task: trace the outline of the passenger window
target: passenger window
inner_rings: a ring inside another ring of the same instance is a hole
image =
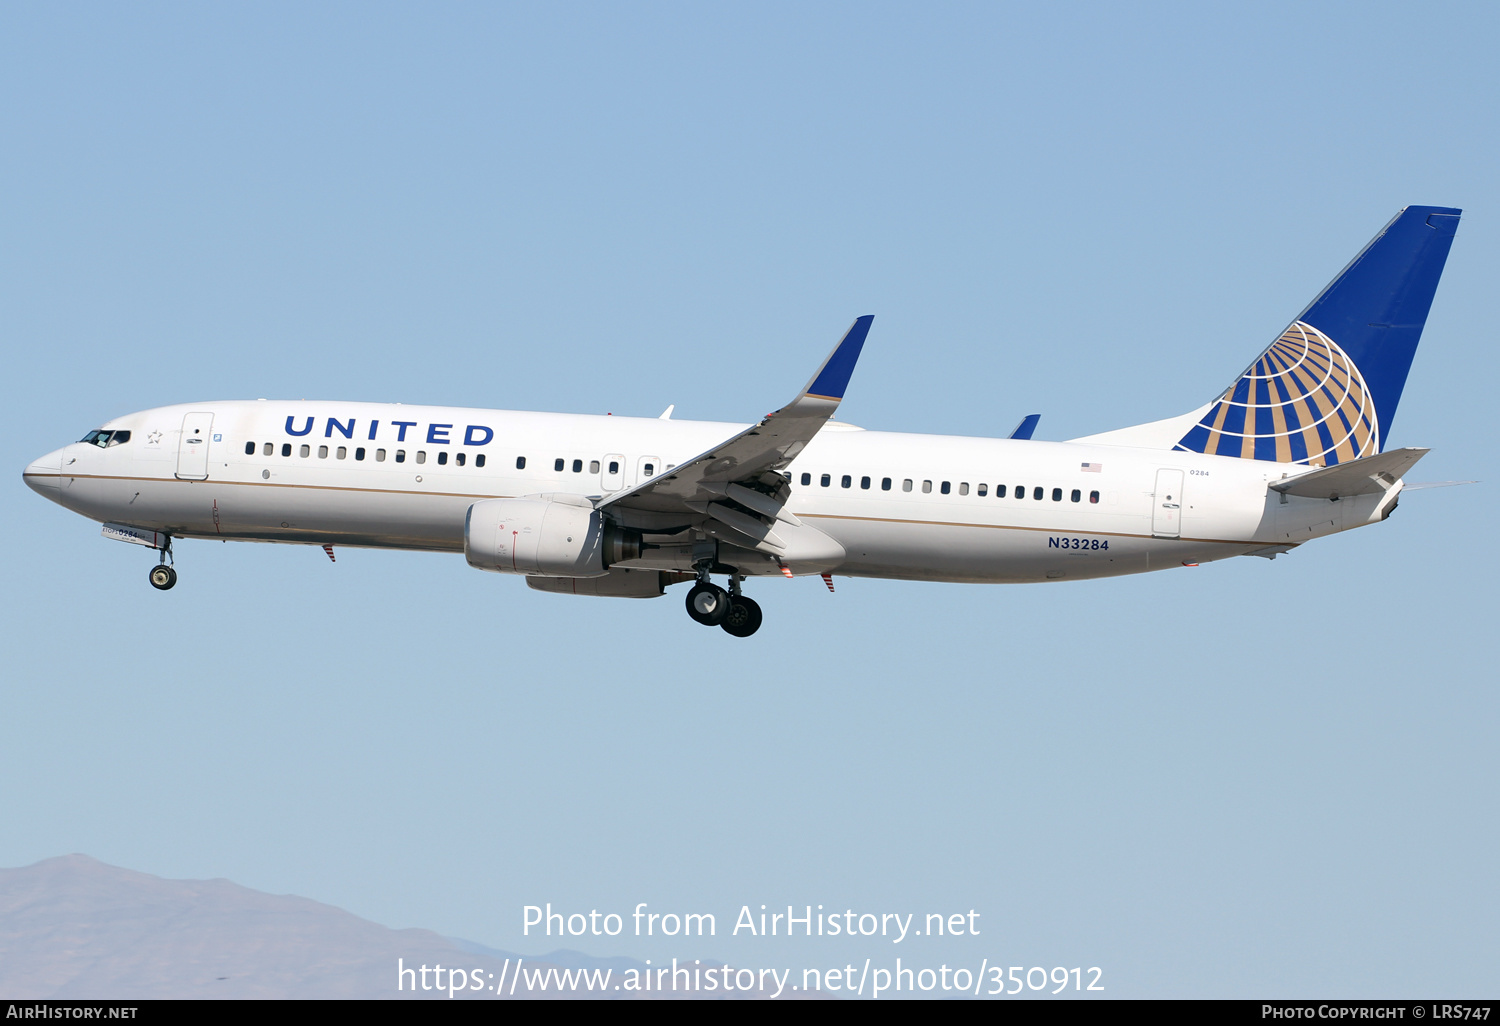
[[[1081,501],[1081,490],[1077,489],[1072,489],[1070,498],[1072,502],[1077,503]]]
[[[866,490],[870,489],[871,485],[871,478],[868,476],[862,476],[860,485],[861,489]]]
[[[574,459],[572,467],[572,471],[575,473],[581,473],[583,468],[583,461],[580,459]]]
[[[977,495],[980,497],[984,497],[988,495],[987,484],[981,482],[977,487]]]
[[[475,464],[476,468],[483,468],[486,462],[486,458],[485,454],[481,453],[476,455]]]
[[[274,447],[273,443],[265,443],[263,449],[263,456],[272,456],[274,453]]]
[[[339,446],[336,451],[336,458],[342,460],[347,458],[347,454],[348,452],[347,447]]]
[[[653,476],[655,472],[653,463],[644,463],[643,473],[645,477],[649,477]]]
[[[522,456],[517,456],[515,467],[519,470],[524,470],[526,466],[526,457]]]
[[[922,493],[930,493],[932,490],[932,482],[929,480],[924,480],[922,484]]]
[[[843,475],[841,479],[841,487],[846,489],[852,487],[852,479],[851,475]]]
[[[1018,500],[1024,500],[1026,496],[1026,491],[1025,486],[1015,486],[1014,495]]]
[[[321,459],[326,459],[329,453],[329,449],[327,445],[320,445],[318,451],[318,457]]]
[[[310,456],[311,452],[310,446],[307,444],[302,444],[299,448],[299,456],[302,458],[306,458]]]
[[[808,487],[811,483],[811,473],[804,472],[801,476],[801,484]]]
[[[358,447],[355,451],[355,457],[356,461],[363,461],[366,455],[366,451],[364,447]]]
[[[1044,488],[1039,486],[1033,488],[1033,499],[1039,501],[1044,498]]]
[[[385,462],[387,455],[387,451],[382,448],[376,449],[375,458],[375,462]]]
[[[961,482],[959,488],[959,495],[965,495],[969,494],[969,484],[966,482]]]
[[[1004,484],[996,484],[995,497],[998,498],[1005,498],[1007,495],[1007,486]]]
[[[245,443],[245,455],[254,455],[256,446],[252,440]]]
[[[417,451],[415,454],[415,462],[418,464],[425,464],[426,458],[425,451]]]
[[[440,465],[446,465],[448,462],[448,452],[444,450],[437,453],[437,463]],[[420,463],[422,454],[419,453],[419,461]]]
[[[913,483],[912,479],[904,479],[902,491],[907,492],[911,492],[913,487]]]
[[[281,455],[284,457],[289,457],[292,451],[292,447],[290,443],[285,443],[282,447]]]
[[[601,465],[599,460],[590,461],[589,470],[590,474],[596,474],[600,472]]]
[[[454,456],[454,461],[457,466],[464,466],[466,462],[466,454],[463,452],[459,452]]]
[[[831,483],[831,474],[823,473],[820,478],[820,485],[823,487],[828,487]]]
[[[951,483],[947,481],[942,481],[940,488],[941,494],[950,494],[951,490]]]
[[[554,472],[562,472],[565,468],[565,460],[561,458],[557,458],[554,462]]]
[[[395,463],[404,463],[406,459],[406,454],[405,450],[397,450],[395,454]]]
[[[608,465],[608,473],[612,475],[620,473],[620,465],[618,461],[611,461]]]
[[[1054,488],[1052,492],[1052,501],[1062,501],[1063,495],[1063,490],[1060,488]]]
[[[882,478],[881,488],[883,491],[887,491],[891,490],[892,484],[892,479],[888,477]]]
[[[1091,504],[1097,504],[1100,499],[1100,493],[1096,490],[1090,491],[1089,500]]]

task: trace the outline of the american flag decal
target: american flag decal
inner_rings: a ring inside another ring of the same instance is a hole
[[[1102,472],[1103,464],[1101,463],[1093,463],[1085,462],[1081,464],[1081,472],[1093,472],[1095,473]]]

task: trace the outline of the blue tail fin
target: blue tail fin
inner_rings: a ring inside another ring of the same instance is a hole
[[[1462,212],[1454,208],[1411,206],[1401,211],[1349,264],[1177,443],[1176,448],[1218,455],[1327,466],[1382,451]]]

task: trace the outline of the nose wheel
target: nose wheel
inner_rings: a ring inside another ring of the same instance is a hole
[[[150,570],[149,577],[150,584],[155,588],[163,591],[171,589],[177,583],[177,575],[174,568],[171,564],[172,557],[172,535],[167,534],[159,550],[159,563]]]

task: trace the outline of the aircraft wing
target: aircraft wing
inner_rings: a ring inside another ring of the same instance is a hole
[[[1393,486],[1400,477],[1431,450],[1424,448],[1401,448],[1319,469],[1309,473],[1270,482],[1269,488],[1280,493],[1305,497],[1334,499],[1345,496],[1383,492]]]
[[[868,315],[857,318],[802,391],[791,402],[753,426],[661,474],[624,491],[605,497],[597,506],[628,525],[665,526],[674,519],[685,525],[710,521],[736,543],[775,553],[786,547],[771,526],[780,522],[795,530],[803,526],[783,508],[791,489],[781,472],[800,453],[832,415],[842,399],[874,317]]]

